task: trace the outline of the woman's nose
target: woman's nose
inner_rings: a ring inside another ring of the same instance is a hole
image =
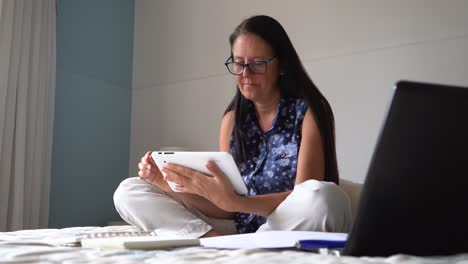
[[[249,67],[247,66],[245,67],[244,67],[242,75],[244,76],[244,77],[252,74],[252,73]]]

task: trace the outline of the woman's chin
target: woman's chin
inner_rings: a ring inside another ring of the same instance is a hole
[[[255,93],[247,92],[242,92],[242,95],[247,99],[252,101],[256,101],[255,100],[257,97]]]
[[[258,93],[256,92],[256,88],[252,86],[246,87],[244,86],[242,90],[241,91],[242,95],[247,99],[255,101],[253,100],[258,97]]]

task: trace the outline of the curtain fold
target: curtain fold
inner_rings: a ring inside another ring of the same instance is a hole
[[[50,178],[54,106],[56,50],[55,43],[55,0],[0,0],[0,231],[5,231],[47,227],[48,219]]]

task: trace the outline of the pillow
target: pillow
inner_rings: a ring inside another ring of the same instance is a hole
[[[356,215],[359,203],[360,195],[362,188],[363,184],[354,182],[344,179],[340,178],[340,186],[348,195],[350,199],[352,212],[353,218]]]

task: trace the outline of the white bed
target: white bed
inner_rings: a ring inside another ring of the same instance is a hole
[[[433,264],[444,263],[459,263],[468,264],[468,253],[454,256],[436,257],[427,258],[404,255],[397,255],[386,258],[367,257],[355,258],[357,257],[322,255],[302,251],[290,250],[266,250],[262,249],[224,250],[196,247],[180,248],[168,250],[153,250],[149,251],[135,250],[117,250],[87,249],[79,247],[55,246],[46,242],[83,235],[92,232],[123,231],[137,231],[133,226],[109,226],[107,227],[76,227],[60,229],[47,229],[25,230],[10,232],[0,232],[0,263],[123,263],[243,263],[267,263],[271,264],[296,263],[350,263],[354,264],[375,263],[401,263],[406,264],[429,263]]]

